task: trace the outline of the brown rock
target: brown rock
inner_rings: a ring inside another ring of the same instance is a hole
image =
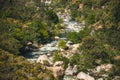
[[[57,66],[53,67],[47,67],[47,69],[52,71],[54,76],[54,77],[58,78],[64,74],[64,69],[60,66]]]

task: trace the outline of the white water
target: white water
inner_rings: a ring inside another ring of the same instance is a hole
[[[58,45],[58,40],[54,40],[56,41],[53,41],[49,43],[47,43],[47,44],[40,48],[39,49],[38,51],[29,53],[31,55],[28,55],[27,59],[32,62],[36,62],[37,58],[41,55],[46,54],[51,54],[55,51],[58,50],[57,43]],[[58,17],[61,19],[63,19],[63,24],[65,24],[65,30],[69,32],[73,32],[72,31],[78,32],[83,29],[84,25],[83,27],[84,24],[74,21],[70,21],[71,17],[70,19],[70,15],[66,14],[67,13],[61,14],[62,13],[57,13]],[[59,39],[63,39],[61,40],[66,39],[66,37],[62,37]]]

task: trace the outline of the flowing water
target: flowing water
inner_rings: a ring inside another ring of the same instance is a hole
[[[58,50],[58,46],[57,48],[58,42],[60,40],[66,40],[66,37],[60,37],[60,39],[59,40],[55,40],[51,42],[44,45],[42,46],[44,47],[39,48],[39,50],[35,52],[28,53],[28,55],[26,57],[28,60],[32,62],[36,62],[37,58],[41,55],[46,54],[46,55],[51,54],[55,51]],[[84,26],[84,22],[80,23],[76,21],[72,21],[69,19],[71,19],[69,15],[70,14],[62,13],[64,14],[58,13],[57,14],[60,19],[63,19],[63,23],[65,26],[65,30],[68,32],[72,32],[73,31],[78,32],[83,29]]]

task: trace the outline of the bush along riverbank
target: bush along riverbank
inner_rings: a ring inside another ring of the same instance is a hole
[[[120,56],[120,48],[119,43],[120,35],[119,37],[120,30],[119,26],[120,20],[119,18],[120,14],[120,1],[118,0],[112,1],[114,0],[102,0],[98,1],[94,0],[58,0],[42,1],[34,0],[36,1],[30,0],[22,0],[18,1],[8,0],[7,1],[1,0],[0,11],[0,51],[0,80],[21,80],[25,79],[36,80],[38,79],[43,80],[70,80],[72,79],[77,80],[81,79],[88,80],[120,80]]]

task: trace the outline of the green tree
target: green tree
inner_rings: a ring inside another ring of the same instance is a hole
[[[57,14],[52,10],[48,10],[46,15],[47,15],[48,20],[51,22],[55,23],[55,24],[59,22],[59,20]]]

